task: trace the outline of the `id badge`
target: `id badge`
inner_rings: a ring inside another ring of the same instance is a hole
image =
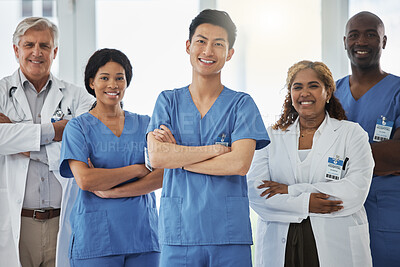
[[[53,115],[51,119],[51,123],[54,123],[63,119],[64,115],[64,114],[61,109],[62,108],[57,108]]]
[[[344,162],[343,160],[340,160],[338,156],[336,158],[330,157],[328,159],[327,169],[326,171],[325,178],[329,180],[340,180],[341,178],[342,170]]]
[[[145,165],[148,170],[153,171],[153,169],[150,163],[148,152],[147,147],[144,148],[144,149]]]
[[[229,141],[230,141],[229,137],[225,136],[227,135],[223,133],[223,134],[217,137],[217,141],[214,143],[217,144],[223,145],[228,147],[229,145]]]
[[[377,119],[377,121],[373,138],[373,141],[378,142],[386,140],[389,140],[394,123],[393,121],[387,121],[385,117],[381,116],[383,117],[381,119]]]

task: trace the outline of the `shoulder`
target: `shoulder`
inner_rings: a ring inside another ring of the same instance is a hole
[[[343,135],[347,135],[349,134],[354,135],[359,137],[367,134],[363,128],[356,122],[354,122],[346,120],[339,120],[332,118],[330,118],[331,121],[335,128],[335,130],[337,130],[339,134]]]
[[[135,119],[142,122],[147,123],[150,121],[150,116],[146,115],[143,115],[128,111],[125,111],[125,116],[128,118]]]
[[[343,88],[348,86],[349,84],[349,76],[346,76],[336,81],[336,89],[340,91]]]
[[[54,86],[55,86],[72,93],[82,92],[82,91],[86,92],[86,90],[82,87],[76,85],[59,79],[54,76],[53,77]]]
[[[12,74],[13,75],[7,76],[5,77],[0,80],[0,91],[3,95],[3,92],[8,92],[9,89],[13,86],[17,86],[17,83],[16,78],[18,74],[18,69],[17,71]]]

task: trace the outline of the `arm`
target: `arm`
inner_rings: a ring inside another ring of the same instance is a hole
[[[371,150],[366,132],[361,129],[358,125],[351,137],[346,142],[346,149],[349,160],[343,178],[337,181],[327,181],[310,184],[298,184],[290,185],[288,188],[289,195],[295,196],[305,192],[312,193],[321,193],[326,194],[343,201],[343,209],[339,212],[330,214],[329,216],[345,216],[350,215],[360,210],[362,207],[368,194],[372,177],[372,173],[374,165]]]
[[[143,164],[139,164],[131,165],[124,167],[112,169],[96,168],[91,168],[84,162],[76,160],[70,159],[68,161],[71,170],[78,185],[82,190],[91,191],[98,191],[107,190],[117,185],[135,177],[141,178],[149,173],[147,169]]]
[[[230,149],[222,145],[198,146],[184,146],[166,142],[162,142],[156,139],[152,131],[147,134],[148,149],[150,162],[153,168],[165,168],[172,169],[177,168],[206,160],[228,152]]]
[[[232,148],[230,152],[226,153],[204,161],[193,164],[188,165],[184,165],[184,169],[192,172],[201,173],[209,175],[238,175],[245,176],[249,170],[254,153],[256,141],[252,139],[242,139],[236,141],[232,144]]]
[[[398,175],[400,172],[400,128],[397,128],[393,136],[393,139],[381,142],[371,143],[371,147],[373,155],[375,162],[374,175],[388,175],[393,174]]]
[[[40,134],[41,126],[38,124],[12,123],[5,123],[0,123],[0,155],[6,155],[15,154],[28,151],[40,151]]]
[[[129,183],[104,191],[94,191],[93,193],[102,198],[112,198],[133,197],[143,195],[153,192],[153,191],[162,187],[163,175],[164,169],[157,169],[140,179],[131,183]]]

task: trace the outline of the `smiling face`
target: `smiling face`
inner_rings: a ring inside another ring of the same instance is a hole
[[[57,54],[58,48],[54,48],[53,38],[49,30],[37,31],[39,30],[29,29],[25,33],[20,39],[18,46],[14,45],[14,51],[19,63],[22,72],[31,83],[36,84],[45,83],[49,77],[51,65]]]
[[[351,18],[346,26],[346,35],[344,39],[345,48],[347,51],[348,56],[352,65],[353,66],[364,69],[374,67],[379,67],[379,63],[382,51],[385,47],[387,38],[384,34],[384,27],[377,17],[368,13],[361,13]]]
[[[229,48],[228,35],[225,29],[221,27],[206,23],[198,26],[191,40],[186,41],[186,50],[190,57],[190,61],[193,68],[193,74],[205,76],[210,75],[219,75],[221,70],[226,62],[230,60],[235,50]]]
[[[310,69],[304,69],[299,71],[296,75],[291,86],[291,97],[292,103],[294,107],[298,113],[301,120],[313,120],[322,121],[325,116],[325,107],[326,101],[330,98],[330,94],[327,91],[323,82],[319,78],[317,74],[314,70],[309,68]]]
[[[90,86],[95,92],[97,101],[97,105],[113,106],[118,105],[121,101],[124,95],[125,90],[127,86],[125,71],[123,67],[118,63],[110,61],[103,66],[99,68],[94,78],[90,79]]]

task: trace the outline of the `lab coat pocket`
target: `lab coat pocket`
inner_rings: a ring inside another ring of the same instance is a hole
[[[252,242],[251,227],[249,215],[249,202],[247,197],[226,197],[227,215],[227,231],[229,242],[236,242],[240,244],[251,244]]]
[[[98,257],[106,255],[110,255],[111,251],[111,246],[108,222],[107,213],[106,211],[99,211],[88,213],[76,214],[74,218],[74,237],[72,247],[72,259],[81,259],[93,257]]]
[[[160,225],[159,223],[160,229],[159,228],[160,241],[161,241],[167,244],[177,245],[181,244],[182,240],[181,233],[181,222],[182,202],[182,198],[178,197],[162,197],[160,201]]]
[[[400,216],[400,201],[399,194],[400,196],[400,191],[377,191],[376,193],[378,213],[378,225],[377,230],[382,231],[396,232],[400,232],[400,222],[399,224]]]
[[[349,233],[351,249],[351,252],[353,264],[352,266],[366,266],[364,267],[372,266],[372,261],[370,249],[369,244],[370,244],[369,235],[369,228],[367,223],[360,225],[349,227]]]

